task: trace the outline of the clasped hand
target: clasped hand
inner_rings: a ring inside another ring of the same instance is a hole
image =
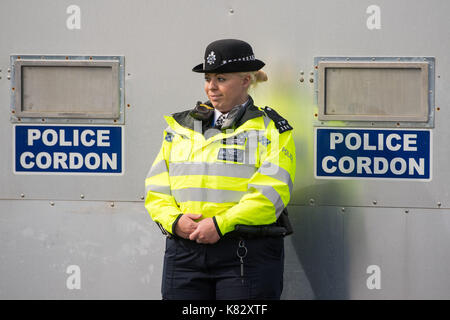
[[[194,241],[198,242],[196,243],[211,244],[216,243],[220,238],[218,234],[212,218],[206,218],[198,222],[194,221],[201,218],[202,214],[196,214],[188,213],[182,215],[178,221],[175,227],[175,233],[180,237]]]

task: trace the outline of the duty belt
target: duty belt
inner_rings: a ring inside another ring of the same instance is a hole
[[[240,239],[249,239],[269,237],[283,237],[289,235],[293,233],[293,229],[289,220],[288,215],[287,208],[284,209],[275,223],[266,225],[242,225],[240,224],[236,225],[234,230],[224,235],[225,238]],[[166,237],[171,238],[180,238],[176,235],[173,235],[165,230],[159,222],[157,224],[161,231]]]
[[[288,213],[286,208],[285,208],[275,223],[267,225],[236,225],[234,230],[226,234],[225,237],[235,238],[242,239],[248,239],[270,237],[283,237],[292,234],[293,230],[288,217]]]

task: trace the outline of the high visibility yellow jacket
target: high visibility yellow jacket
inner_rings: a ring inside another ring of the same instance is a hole
[[[285,119],[281,118],[275,111],[267,107],[263,109],[254,106],[251,97],[241,117],[235,121],[233,128],[226,130],[208,129],[209,120],[205,121],[195,120],[190,114],[190,110],[164,117],[169,125],[164,132],[162,146],[150,169],[145,181],[146,193],[145,206],[153,220],[170,233],[174,234],[174,226],[183,213],[201,213],[203,218],[212,217],[220,237],[233,230],[236,225],[265,225],[274,223],[289,202],[294,182],[296,165],[295,148],[291,128]]]

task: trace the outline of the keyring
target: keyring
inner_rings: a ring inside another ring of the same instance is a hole
[[[248,250],[247,251],[247,247],[245,247],[245,244],[243,240],[242,239],[239,243],[239,246],[237,250],[237,256],[241,259],[245,258],[247,254]],[[240,255],[240,251],[242,248],[243,253],[241,254]]]

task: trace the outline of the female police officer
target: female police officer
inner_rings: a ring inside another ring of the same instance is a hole
[[[266,74],[260,70],[265,64],[256,58],[250,45],[242,40],[226,39],[212,42],[207,46],[203,63],[194,67],[193,72],[205,73],[205,92],[209,100],[203,104],[198,102],[195,108],[165,117],[168,125],[165,131],[162,146],[146,178],[146,196],[145,205],[151,216],[167,237],[162,284],[162,299],[280,299],[283,285],[284,247],[283,237],[286,233],[286,226],[281,222],[285,208],[289,202],[295,175],[295,147],[292,136],[292,126],[272,109],[256,107],[247,92],[250,86],[256,82],[268,80]]]

